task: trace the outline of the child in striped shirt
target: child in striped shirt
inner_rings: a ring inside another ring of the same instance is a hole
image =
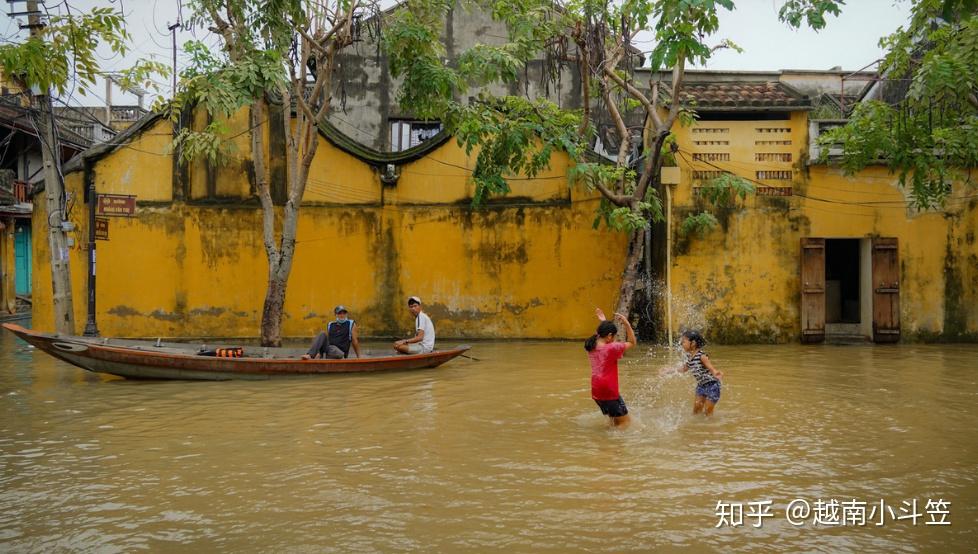
[[[697,381],[694,400],[693,413],[697,414],[703,412],[707,417],[712,414],[721,394],[721,381],[723,374],[713,366],[708,356],[702,349],[706,341],[698,331],[688,330],[683,333],[681,340],[681,345],[686,354],[687,360],[678,371],[684,372],[689,371]]]

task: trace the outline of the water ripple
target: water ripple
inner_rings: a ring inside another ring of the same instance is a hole
[[[72,550],[108,552],[185,549],[226,551],[393,552],[435,551],[646,552],[653,550],[844,551],[968,550],[973,542],[978,490],[978,430],[975,414],[974,346],[830,347],[715,347],[710,353],[727,377],[714,419],[691,414],[693,384],[687,375],[658,375],[676,360],[673,350],[647,349],[622,363],[621,387],[635,421],[628,430],[610,429],[589,397],[587,363],[578,343],[486,343],[477,345],[480,362],[458,361],[438,370],[252,383],[131,382],[88,374],[17,346],[10,336],[1,337],[0,348],[0,550],[18,552]],[[952,501],[952,528],[895,523],[883,528],[799,529],[784,522],[783,510],[793,498],[855,498],[863,501],[944,498]],[[716,502],[769,500],[782,515],[759,528],[716,528]]]

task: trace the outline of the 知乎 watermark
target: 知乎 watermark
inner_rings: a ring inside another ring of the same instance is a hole
[[[925,503],[918,503],[918,499],[904,500],[897,505],[888,504],[884,499],[870,502],[853,499],[845,500],[832,499],[824,500],[820,498],[812,502],[797,497],[789,502],[782,513],[775,512],[773,500],[738,502],[717,501],[715,512],[717,519],[716,527],[742,527],[746,524],[758,528],[762,527],[764,520],[782,516],[789,524],[800,527],[805,525],[830,527],[847,526],[851,527],[882,526],[888,522],[909,521],[914,525],[951,525],[949,518],[951,502],[942,498],[935,500],[927,499]]]

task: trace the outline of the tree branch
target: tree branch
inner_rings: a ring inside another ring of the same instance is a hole
[[[684,77],[686,60],[683,52],[679,52],[677,58],[677,62],[673,69],[672,93],[673,97],[668,116],[661,126],[656,131],[661,134],[670,132],[673,124],[681,108],[681,89]]]
[[[630,144],[630,135],[622,117],[611,95],[611,89],[605,80],[603,88],[605,102],[621,139],[617,161],[618,167],[627,167],[627,155]],[[621,185],[623,189],[623,179]]]
[[[315,38],[308,34],[308,32],[300,27],[297,26],[296,29],[304,41],[308,43],[318,52],[325,55],[325,48],[319,44]],[[331,34],[335,30],[335,26],[330,32]]]
[[[595,186],[604,197],[617,206],[622,207],[626,207],[631,205],[632,198],[628,196],[615,194],[604,186],[601,182],[595,182]]]
[[[642,92],[629,83],[624,80],[614,71],[606,67],[603,72],[631,96],[642,103],[649,115],[655,123],[657,127],[661,126],[662,122],[657,113],[654,105]]]

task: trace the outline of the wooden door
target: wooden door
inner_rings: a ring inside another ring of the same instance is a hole
[[[29,222],[17,222],[15,229],[15,284],[16,294],[20,295],[29,296],[32,294],[31,285],[31,273],[32,269],[31,252],[31,228]]]
[[[806,237],[801,239],[801,343],[816,343],[823,342],[825,337],[825,239]]]
[[[898,244],[896,238],[874,238],[872,242],[873,331],[873,341],[879,343],[889,343],[898,342],[900,337],[900,323],[899,300],[900,271],[898,253]]]

